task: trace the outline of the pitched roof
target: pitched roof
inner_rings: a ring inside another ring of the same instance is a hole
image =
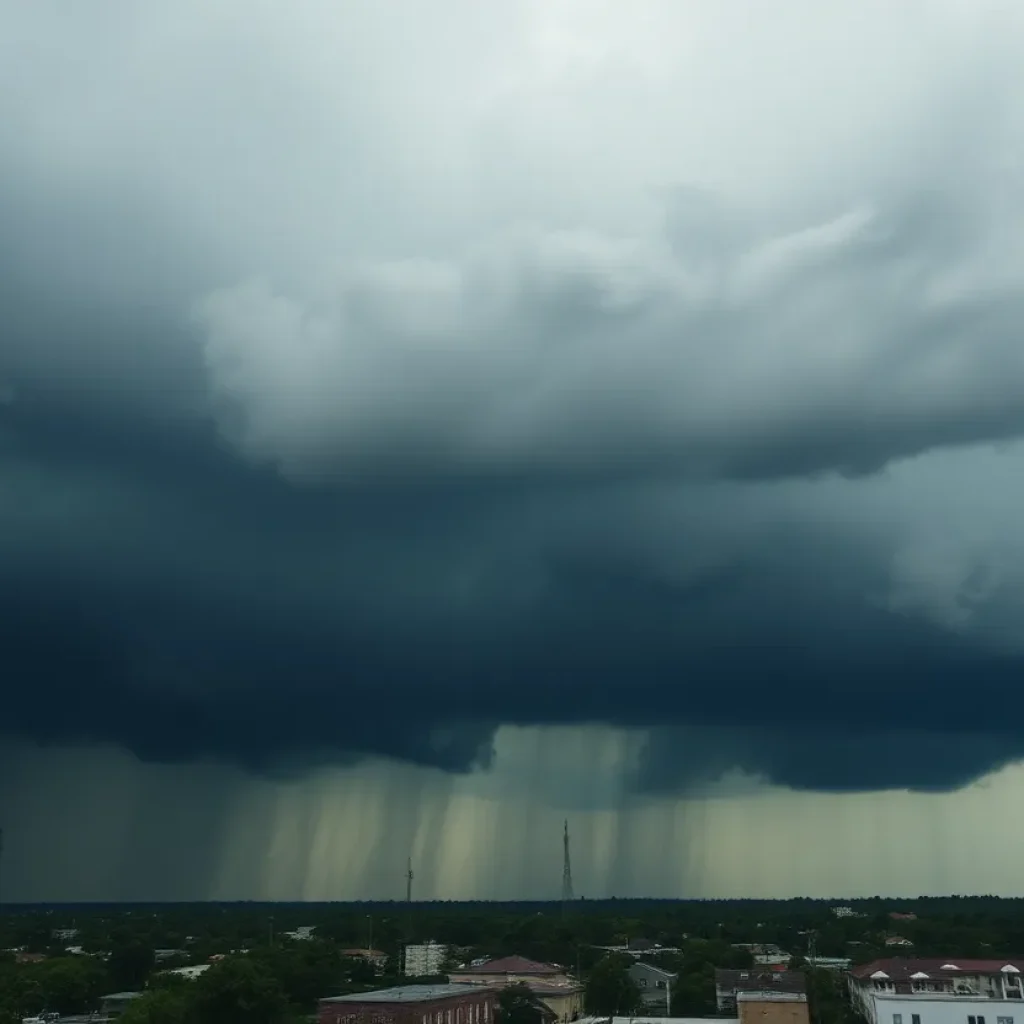
[[[669,979],[674,979],[678,977],[677,974],[651,964],[642,961],[638,961],[629,968],[631,972],[635,970],[640,972],[647,971]]]
[[[436,985],[416,985],[400,986],[319,999],[320,1004],[351,1003],[359,1004],[374,1003],[417,1003],[488,993],[492,991],[489,987],[452,984],[440,984]]]
[[[552,976],[562,974],[562,970],[554,965],[537,962],[517,955],[512,955],[487,961],[483,963],[467,967],[452,973],[461,974],[511,974],[545,976]]]
[[[1016,973],[1024,971],[1024,958],[992,959],[966,959],[953,956],[942,958],[894,958],[877,960],[852,968],[849,974],[860,980],[867,980],[879,972],[892,981],[909,981],[916,975],[923,975],[929,978],[954,978],[959,975]]]

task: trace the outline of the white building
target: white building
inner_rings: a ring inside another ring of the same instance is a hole
[[[212,965],[208,964],[186,966],[170,970],[164,973],[180,976],[188,980],[195,980],[204,973],[209,970]]]
[[[426,943],[406,945],[404,955],[404,972],[407,977],[423,977],[441,974],[447,954],[447,947],[434,941],[430,941]]]
[[[848,976],[851,1001],[871,1024],[1024,1024],[1024,987],[1021,976],[1024,960],[902,959],[879,960],[854,968]]]

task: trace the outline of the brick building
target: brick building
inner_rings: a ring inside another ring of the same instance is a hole
[[[739,1024],[810,1024],[808,1001],[806,994],[778,992],[741,992],[736,995]]]
[[[495,994],[490,987],[448,984],[444,985],[411,985],[320,999],[317,1024],[494,1024]]]

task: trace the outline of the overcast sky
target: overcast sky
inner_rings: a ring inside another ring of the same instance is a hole
[[[1024,797],[1024,526],[1024,7],[1000,0],[632,0],[350,0],[0,2],[0,755],[0,824],[7,828],[4,898],[384,896],[412,852],[427,896],[557,896],[560,819],[572,812],[584,891],[595,894],[746,895],[1023,890],[1004,858],[976,859],[949,822],[976,815],[1002,850],[1021,840],[1004,808]],[[103,839],[39,857],[87,820],[104,821]]]

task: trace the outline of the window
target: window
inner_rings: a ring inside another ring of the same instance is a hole
[[[921,1018],[919,1014],[912,1014],[911,1020],[911,1024],[921,1024]]]
[[[1014,1024],[1014,1019],[1010,1016],[998,1016],[997,1019],[997,1024]]]
[[[973,1015],[969,1015],[968,1018],[968,1024],[977,1024],[977,1018]]]
[[[902,1014],[894,1013],[893,1016],[893,1024],[902,1024]]]

